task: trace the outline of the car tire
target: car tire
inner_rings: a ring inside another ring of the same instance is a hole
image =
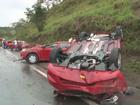
[[[31,64],[34,64],[38,62],[38,58],[37,54],[33,53],[29,53],[31,54],[28,54],[26,61]]]
[[[109,63],[110,65],[114,64],[116,68],[121,69],[122,65],[122,58],[120,50],[121,49],[115,48],[114,49],[113,48],[109,57]]]
[[[51,51],[50,58],[50,62],[53,63],[58,63],[59,62],[58,59],[59,54],[63,53],[62,52],[62,49],[60,48],[55,48]]]
[[[88,39],[90,35],[86,32],[81,32],[79,35],[79,41],[87,40]]]

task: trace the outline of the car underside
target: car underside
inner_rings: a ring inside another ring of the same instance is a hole
[[[66,52],[62,52],[60,48],[52,50],[51,54],[50,58],[51,62],[53,62],[48,65],[48,80],[51,85],[55,88],[55,93],[58,93],[67,96],[87,96],[91,98],[101,102],[102,101],[109,98],[113,98],[114,103],[116,98],[118,96],[114,94],[122,94],[126,91],[127,87],[126,81],[122,73],[121,72],[121,49],[122,37],[114,36],[117,34],[112,33],[111,35],[109,34],[104,34],[92,35],[89,37],[84,37],[84,40],[81,39],[72,45]]]

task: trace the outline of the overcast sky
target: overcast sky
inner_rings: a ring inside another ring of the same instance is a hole
[[[25,18],[26,17],[24,13],[25,12],[27,7],[31,7],[36,1],[37,0],[0,0],[0,26],[7,26],[12,25],[10,24],[17,21],[21,18]]]

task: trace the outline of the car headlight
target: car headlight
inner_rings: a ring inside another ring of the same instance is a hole
[[[26,49],[22,49],[22,51],[26,51]]]

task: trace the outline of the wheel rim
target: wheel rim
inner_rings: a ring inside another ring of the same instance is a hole
[[[29,58],[29,62],[32,63],[36,63],[37,61],[37,57],[35,55],[31,55]]]
[[[118,69],[121,69],[122,58],[120,53],[119,55],[118,58]]]

